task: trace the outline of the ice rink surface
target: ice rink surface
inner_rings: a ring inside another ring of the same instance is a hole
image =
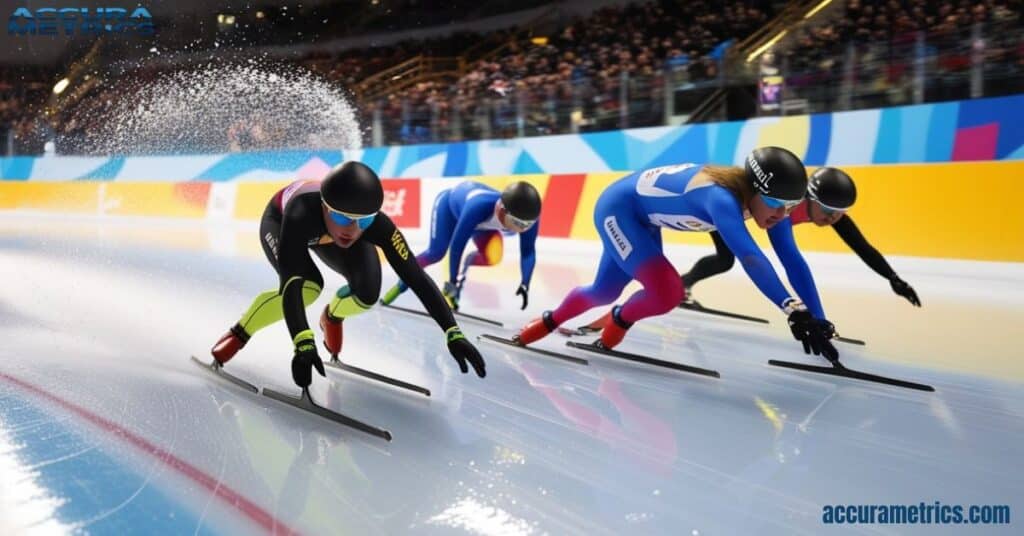
[[[637,324],[619,349],[721,371],[719,380],[615,361],[564,348],[565,338],[553,334],[538,346],[590,359],[587,367],[479,341],[489,368],[486,380],[458,373],[432,320],[379,308],[345,322],[344,358],[348,363],[428,387],[430,399],[329,369],[326,378],[314,377],[313,397],[333,409],[391,431],[389,443],[243,391],[194,366],[188,356],[208,357],[208,349],[259,292],[276,286],[276,277],[259,252],[254,229],[135,222],[103,223],[4,215],[0,228],[0,533],[50,534],[76,531],[100,534],[350,533],[507,534],[818,534],[826,532],[960,534],[971,527],[928,525],[822,525],[824,504],[1007,504],[1018,517],[1023,512],[1024,356],[1018,345],[1024,301],[1020,266],[898,260],[895,267],[919,292],[925,307],[915,310],[851,255],[810,257],[826,308],[841,334],[867,340],[867,347],[838,345],[849,367],[935,385],[935,394],[769,367],[768,358],[814,363],[789,336],[784,317],[762,299],[739,270],[698,286],[696,295],[705,305],[768,318],[769,326],[681,311]],[[511,335],[524,321],[557,304],[568,289],[593,278],[594,250],[557,255],[541,249],[528,311],[519,311],[514,291],[519,282],[514,241],[501,268],[475,268],[464,292],[464,311],[505,321],[505,330],[460,320],[466,333]],[[291,345],[282,322],[256,335],[227,369],[252,383],[296,394],[289,372]],[[324,271],[328,289],[308,312],[312,324],[341,277]],[[1018,524],[977,528],[985,534],[1021,534]],[[708,248],[670,257],[684,268]],[[419,308],[410,292],[397,304]],[[396,277],[385,267],[385,288]]]

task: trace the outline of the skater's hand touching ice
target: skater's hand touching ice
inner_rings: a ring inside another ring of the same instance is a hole
[[[318,373],[322,376],[326,376],[323,363],[316,349],[315,340],[311,331],[307,330],[296,336],[295,343],[295,350],[291,366],[292,370],[293,379],[296,384],[303,389],[308,388],[312,380],[312,369],[315,367]]]
[[[890,280],[891,287],[896,294],[902,296],[915,306],[920,307],[921,303],[914,289],[905,281],[894,275]]]
[[[468,365],[471,365],[478,376],[482,378],[486,376],[485,363],[477,348],[470,343],[461,331],[457,326],[449,329],[446,333],[447,344],[449,351],[458,364],[462,373],[468,373]]]
[[[516,292],[516,295],[522,297],[522,303],[521,310],[526,310],[528,303],[528,297],[529,289],[525,283],[521,283]]]
[[[833,324],[827,320],[814,318],[806,309],[792,311],[788,318],[788,323],[795,339],[802,342],[805,353],[823,356],[831,362],[837,362],[839,356],[838,352],[830,341],[835,335],[835,329]]]

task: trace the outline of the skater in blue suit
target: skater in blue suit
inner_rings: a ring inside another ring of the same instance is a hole
[[[632,279],[644,285],[621,306],[614,307],[607,317],[599,343],[608,350],[618,344],[635,321],[669,312],[685,297],[686,290],[662,250],[661,228],[702,232],[717,231],[761,292],[787,315],[794,337],[802,342],[805,350],[835,361],[839,355],[830,341],[836,331],[825,315],[811,272],[795,244],[788,212],[804,199],[809,181],[801,159],[781,147],[763,147],[748,155],[745,168],[689,164],[659,167],[634,173],[614,182],[600,196],[594,210],[594,220],[604,248],[593,284],[573,289],[557,308],[528,323],[515,338],[523,346],[537,341],[567,321],[592,308],[614,302]],[[751,217],[767,234],[799,298],[791,295],[781,282],[767,258],[753,240],[743,221]]]
[[[522,181],[511,184],[501,192],[478,182],[468,181],[440,193],[433,204],[429,247],[415,258],[421,268],[438,262],[448,253],[449,257],[449,276],[443,287],[443,293],[453,308],[457,310],[461,291],[470,266],[491,266],[499,263],[503,255],[503,235],[520,234],[520,258],[521,282],[515,294],[522,298],[522,310],[527,307],[529,287],[536,260],[535,247],[541,210],[541,198],[536,189],[528,183]],[[407,288],[401,281],[386,293],[381,303],[390,304]],[[462,261],[464,251],[471,238],[477,248]]]

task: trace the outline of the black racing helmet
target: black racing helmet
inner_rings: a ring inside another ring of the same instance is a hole
[[[380,180],[376,173],[369,167],[359,162],[351,161],[340,164],[332,169],[322,181],[320,189],[322,201],[331,210],[355,216],[365,216],[374,214],[380,211],[383,203],[383,188]]]
[[[511,184],[505,188],[501,194],[501,201],[507,212],[517,219],[527,221],[535,221],[540,217],[542,203],[541,198],[536,188],[527,182],[520,181]]]
[[[764,196],[787,202],[795,202],[803,199],[807,190],[808,180],[806,170],[800,159],[790,151],[780,147],[768,146],[756,149],[747,155],[745,168],[748,179],[756,191]]]
[[[846,173],[836,168],[828,167],[823,167],[818,169],[811,175],[808,186],[807,197],[817,202],[826,208],[835,211],[844,211],[852,207],[856,200],[857,194],[855,185],[851,177]]]

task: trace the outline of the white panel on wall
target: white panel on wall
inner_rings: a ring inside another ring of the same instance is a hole
[[[522,146],[520,140],[492,140],[477,143],[477,159],[483,175],[501,175],[511,173],[522,150]]]
[[[32,180],[47,181],[63,181],[72,180],[87,174],[111,160],[107,157],[83,157],[61,156],[46,156],[35,159],[32,169]]]
[[[581,137],[573,135],[565,135],[522,139],[522,145],[545,172],[550,173],[577,173],[610,171],[606,163]]]
[[[875,148],[881,116],[881,110],[864,110],[858,111],[836,113],[832,114],[832,128],[830,148],[826,160],[827,164],[834,165],[869,164],[873,162]],[[924,126],[920,135],[925,136]]]
[[[403,177],[408,177],[412,178],[426,176],[442,176],[447,157],[447,153],[442,153],[432,156],[413,164],[404,170],[401,175]]]
[[[236,194],[236,182],[222,182],[212,183],[207,205],[207,218],[216,221],[228,221],[233,218]]]
[[[127,158],[123,166],[116,176],[117,181],[176,181],[191,180],[224,158],[224,155],[218,155],[163,156]]]

